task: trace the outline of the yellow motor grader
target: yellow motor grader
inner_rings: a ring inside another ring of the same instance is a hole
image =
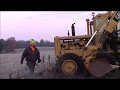
[[[86,71],[87,71],[92,75],[96,77],[100,77],[117,68],[119,68],[120,58],[120,31],[120,11],[108,11],[105,13],[100,13],[96,15],[94,14],[96,13],[92,13],[93,17],[91,21],[88,19],[86,19],[87,23],[87,35],[82,35],[76,36],[75,33],[75,29],[74,24],[76,23],[73,23],[71,27],[72,29],[72,36],[69,35],[69,31],[68,33],[68,36],[64,36],[58,37],[59,36],[54,37],[55,52],[56,60],[57,58],[56,64],[56,68],[59,73],[62,73],[66,75],[71,75],[80,74]]]

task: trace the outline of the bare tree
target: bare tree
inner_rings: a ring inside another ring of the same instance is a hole
[[[0,39],[0,53],[4,50],[5,46],[5,41],[2,39]]]
[[[11,37],[7,39],[6,44],[6,52],[14,51],[16,47],[16,42],[15,37]]]
[[[45,43],[43,39],[41,39],[39,45],[40,46],[45,46]]]

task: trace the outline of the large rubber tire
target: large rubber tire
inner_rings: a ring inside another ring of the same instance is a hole
[[[97,59],[104,58],[111,64],[114,65],[116,65],[116,60],[112,55],[107,53],[100,52],[96,54],[96,57]]]
[[[65,74],[62,70],[62,65],[65,61],[70,59],[71,60],[72,60],[76,63],[78,68],[77,69],[75,73],[72,75],[78,75],[84,72],[84,66],[82,61],[80,57],[77,55],[73,53],[66,53],[62,55],[58,58],[58,60],[56,64],[56,68],[58,72],[59,73],[64,74],[65,76]]]

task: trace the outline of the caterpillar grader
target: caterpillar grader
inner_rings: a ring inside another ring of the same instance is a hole
[[[71,37],[69,31],[67,36],[55,36],[54,39],[55,51],[56,61],[56,65],[55,67],[58,72],[68,76],[70,75],[74,75],[83,73],[87,71],[88,72],[93,76],[97,77],[101,77],[115,69],[119,68],[120,64],[119,65],[120,61],[120,11],[108,11],[105,13],[100,13],[96,15],[94,14],[96,13],[92,13],[93,17],[91,21],[88,19],[86,19],[87,25],[87,35],[75,35],[75,28],[74,24],[76,23],[73,23],[71,27],[72,33]]]

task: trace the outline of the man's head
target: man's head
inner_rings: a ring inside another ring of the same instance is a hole
[[[35,40],[33,39],[30,40],[30,45],[34,47],[35,47],[36,43],[35,45]]]

